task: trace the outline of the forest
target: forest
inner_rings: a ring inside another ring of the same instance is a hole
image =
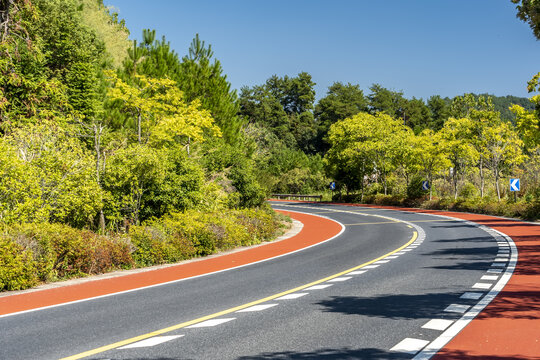
[[[196,34],[184,57],[172,49],[165,36],[147,28],[142,34],[130,34],[124,22],[100,0],[0,0],[0,291],[23,289],[45,282],[121,269],[168,263],[273,239],[291,221],[273,212],[265,202],[273,193],[322,194],[328,200],[472,211],[533,219],[540,217],[540,94],[527,99],[510,96],[500,97],[484,94],[463,94],[448,99],[435,94],[427,99],[405,98],[403,93],[373,83],[365,95],[360,84],[335,82],[318,101],[310,73],[269,77],[264,84],[233,90],[211,46]],[[509,192],[509,178],[521,179],[521,191],[515,196]],[[529,82],[530,93],[539,90],[539,74]],[[332,180],[338,185],[334,193],[327,188]],[[429,191],[422,191],[422,181],[428,181]]]

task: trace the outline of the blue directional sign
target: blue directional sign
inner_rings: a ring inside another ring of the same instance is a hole
[[[429,190],[430,187],[429,182],[430,181],[422,181],[422,190]]]
[[[520,179],[514,178],[515,179],[510,179],[510,191],[515,192],[520,191]]]
[[[335,182],[331,182],[329,186],[331,190],[335,190],[336,188],[336,184]]]

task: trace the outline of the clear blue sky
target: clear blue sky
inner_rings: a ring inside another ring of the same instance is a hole
[[[540,70],[540,42],[535,39],[528,25],[517,19],[515,5],[509,0],[352,0],[346,1],[284,0],[221,0],[217,1],[193,0],[105,0],[105,4],[114,6],[131,30],[131,39],[140,39],[143,28],[156,29],[158,37],[164,34],[178,54],[184,57],[195,34],[212,45],[215,55],[221,62],[225,73],[234,88],[261,84],[273,74],[293,76],[302,71],[310,73],[316,83],[317,98],[324,96],[328,86],[337,81],[359,84],[367,95],[370,84],[376,83],[393,90],[402,90],[407,98],[420,97],[425,99],[434,94],[451,97],[468,92],[523,96],[527,97],[526,82]]]

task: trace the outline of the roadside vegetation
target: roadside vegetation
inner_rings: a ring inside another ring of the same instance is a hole
[[[272,76],[263,84],[233,90],[211,47],[196,34],[185,56],[178,55],[163,36],[147,28],[138,40],[132,40],[123,20],[99,0],[0,0],[0,290],[24,289],[39,283],[119,269],[168,263],[273,239],[285,220],[263,203],[271,193],[313,194],[326,193],[331,180],[336,182],[333,200],[477,211],[533,219],[540,215],[540,94],[529,99],[467,93],[453,98],[406,99],[403,94],[374,83],[366,95],[357,84],[335,82],[317,102],[312,76],[304,71],[294,76]],[[521,178],[521,189],[515,201],[508,189],[509,178]],[[537,20],[528,18],[528,2],[524,1],[518,15],[534,27]],[[539,74],[529,82],[529,91],[536,92],[539,87]],[[430,182],[430,191],[421,191],[422,180]]]

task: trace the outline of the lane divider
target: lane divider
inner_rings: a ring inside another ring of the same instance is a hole
[[[413,360],[423,360],[431,358],[449,342],[483,310],[493,300],[509,281],[516,267],[518,258],[517,248],[512,238],[505,234],[492,228],[469,221],[444,215],[434,214],[427,214],[417,213],[427,216],[431,216],[439,218],[441,220],[422,220],[413,222],[448,221],[455,221],[476,227],[484,231],[493,237],[499,247],[499,251],[490,268],[485,271],[488,275],[505,273],[500,276],[488,278],[492,280],[500,279],[495,284],[486,282],[489,279],[482,279],[483,282],[475,283],[471,288],[476,289],[488,290],[492,288],[486,296],[484,292],[465,292],[460,298],[466,300],[479,300],[475,306],[460,304],[452,304],[443,311],[463,314],[461,318],[456,321],[444,322],[446,327],[444,332],[433,341],[413,338],[406,338],[389,350],[391,351],[416,355]],[[432,319],[425,325],[434,326],[431,321],[435,321],[438,326],[442,328],[442,323],[436,319]],[[414,244],[401,252],[411,251],[415,247]],[[355,211],[342,211],[351,213],[362,213]],[[296,205],[284,205],[294,207]],[[341,210],[334,209],[337,212]]]
[[[375,216],[407,224],[411,225],[419,231],[413,231],[413,235],[409,241],[396,249],[381,256],[359,265],[321,279],[257,300],[205,316],[151,332],[90,350],[74,355],[63,358],[60,360],[74,360],[83,358],[119,348],[148,339],[160,336],[164,334],[184,328],[189,328],[194,327],[198,324],[213,320],[219,321],[218,317],[248,309],[273,300],[288,300],[298,298],[309,293],[301,293],[302,290],[313,289],[318,286],[328,285],[322,283],[334,281],[334,282],[345,281],[343,276],[361,269],[366,269],[378,267],[375,263],[384,259],[389,256],[396,254],[416,242],[420,243],[424,240],[425,236],[423,229],[408,222],[383,216],[371,214],[367,216]],[[227,322],[236,318],[226,318]],[[344,227],[340,233],[344,232]],[[346,280],[350,279],[349,276]]]

